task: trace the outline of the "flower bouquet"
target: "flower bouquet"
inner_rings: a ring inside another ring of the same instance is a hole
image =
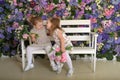
[[[66,52],[62,53],[59,47],[54,49],[52,47],[49,55],[47,55],[51,58],[50,59],[64,63],[65,61],[66,63],[67,57]],[[72,50],[72,46],[68,46],[64,49],[68,50]]]

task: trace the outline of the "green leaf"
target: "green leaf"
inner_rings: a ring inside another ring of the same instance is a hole
[[[62,53],[63,52],[56,52],[56,56],[60,56]]]
[[[53,0],[53,3],[58,4],[59,2],[59,0]]]
[[[113,54],[108,52],[107,52],[105,56],[107,60],[112,60],[113,58]]]
[[[78,3],[81,3],[82,0],[78,0]]]

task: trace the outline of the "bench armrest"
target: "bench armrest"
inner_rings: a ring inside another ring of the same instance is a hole
[[[98,34],[94,32],[90,32],[90,34],[95,35],[93,36],[98,37]]]
[[[90,33],[92,36],[92,49],[93,47],[96,51],[97,45],[97,40],[98,34],[94,32],[90,32]]]

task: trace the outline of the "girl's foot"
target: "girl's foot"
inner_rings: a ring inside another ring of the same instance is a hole
[[[61,73],[62,67],[63,67],[63,63],[62,62],[59,66],[58,64],[57,74]]]
[[[35,65],[31,64],[29,66],[28,64],[24,70],[25,71],[27,71],[35,67],[33,66]]]
[[[52,70],[54,71],[57,71],[57,66],[52,66]]]
[[[73,75],[73,69],[70,69],[67,74],[68,78],[69,77]]]

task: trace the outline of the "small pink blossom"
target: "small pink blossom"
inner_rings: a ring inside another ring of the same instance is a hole
[[[13,0],[14,5],[17,6],[17,0]]]
[[[110,27],[112,25],[112,21],[110,20],[106,20],[102,21],[102,24],[104,28]]]
[[[18,22],[14,22],[12,26],[14,28],[18,28],[19,26]]]
[[[21,7],[23,6],[23,3],[20,3],[18,4],[20,8]]]
[[[56,56],[55,59],[55,61],[60,62],[61,60],[61,56]]]
[[[22,35],[23,39],[26,39],[30,36],[28,34],[24,34]]]
[[[63,53],[62,53],[60,62],[66,62],[67,61],[67,57],[65,52]]]
[[[108,9],[107,7],[104,11],[104,15],[106,16],[110,16],[114,13],[114,9],[112,8]]]
[[[23,30],[23,27],[19,26],[17,29],[19,30]]]
[[[57,5],[58,10],[65,9],[66,8],[66,4],[63,2]]]
[[[91,23],[96,23],[98,21],[96,20],[98,19],[94,18],[89,19],[91,20]]]
[[[44,8],[46,12],[50,12],[51,11],[55,8],[54,3],[52,3],[48,5]]]
[[[36,12],[40,12],[41,9],[39,5],[36,5],[34,8],[34,9]]]
[[[58,52],[60,51],[60,48],[56,48],[55,51]]]

